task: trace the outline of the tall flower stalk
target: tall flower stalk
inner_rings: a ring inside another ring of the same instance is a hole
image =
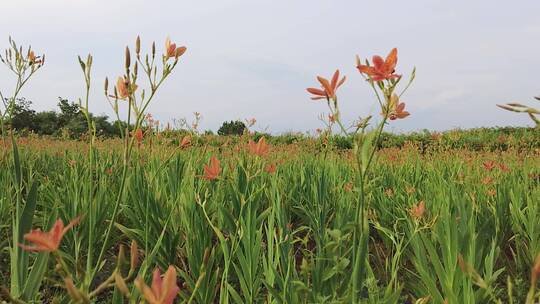
[[[415,77],[415,70],[412,71],[409,81],[403,90],[398,95],[395,90],[403,77],[395,73],[395,68],[397,64],[397,49],[393,48],[385,59],[379,56],[373,56],[371,64],[367,59],[364,65],[357,56],[357,69],[373,90],[381,109],[381,119],[375,129],[368,131],[369,122],[372,117],[360,118],[349,127],[344,126],[338,104],[337,89],[345,82],[346,78],[340,78],[339,70],[336,71],[330,81],[322,77],[317,77],[322,88],[308,88],[307,91],[313,95],[312,100],[326,100],[330,112],[329,116],[328,130],[331,134],[333,124],[337,124],[342,134],[356,138],[354,148],[359,191],[358,202],[353,225],[352,274],[350,282],[350,295],[352,303],[357,303],[360,292],[364,286],[367,273],[368,263],[369,223],[367,212],[369,206],[367,188],[370,182],[370,169],[376,156],[376,152],[380,143],[384,128],[389,121],[405,118],[411,114],[405,110],[405,103],[401,102],[400,98],[409,87]]]
[[[185,53],[186,47],[177,47],[167,38],[165,45],[165,51],[163,55],[156,54],[156,44],[152,43],[150,54],[141,55],[141,40],[138,36],[135,43],[135,59],[133,64],[130,48],[126,46],[124,61],[124,74],[118,78],[113,93],[109,95],[109,82],[106,78],[104,88],[105,94],[115,113],[123,141],[124,142],[122,172],[119,191],[115,200],[112,214],[105,232],[103,242],[97,258],[91,271],[85,282],[85,287],[89,287],[100,268],[106,251],[109,247],[111,232],[117,220],[120,205],[124,197],[126,180],[130,161],[137,138],[134,131],[142,128],[146,111],[163,82],[167,79],[180,61],[180,57]],[[149,93],[144,89],[139,89],[138,80],[140,68],[148,80]],[[122,121],[119,106],[122,102],[127,104],[127,118]],[[157,63],[161,60],[161,68]],[[176,48],[173,55],[172,47]]]
[[[28,82],[45,63],[45,55],[37,56],[30,46],[25,50],[9,37],[10,47],[5,50],[4,54],[0,54],[0,60],[15,75],[16,81],[11,97],[5,97],[0,91],[0,95],[4,108],[0,113],[0,126],[3,142],[7,137],[7,128],[6,123],[10,125],[9,134],[12,146],[13,166],[13,183],[15,207],[11,212],[12,243],[10,249],[10,259],[11,275],[10,294],[17,298],[30,299],[37,293],[43,277],[43,273],[28,271],[29,256],[17,245],[23,241],[23,235],[28,232],[31,226],[34,214],[38,184],[31,176],[26,177],[23,173],[17,145],[16,134],[11,126],[13,116],[19,94]],[[34,268],[39,270],[46,262],[47,257],[35,261]],[[32,280],[28,280],[28,276],[35,276]]]

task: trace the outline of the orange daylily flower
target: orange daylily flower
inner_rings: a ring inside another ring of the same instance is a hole
[[[485,170],[489,171],[493,170],[496,166],[496,162],[491,160],[489,160],[484,162],[483,161],[483,166]]]
[[[67,231],[80,222],[80,217],[75,217],[68,225],[64,227],[64,224],[61,219],[57,220],[49,232],[44,232],[39,229],[32,230],[28,233],[24,235],[24,240],[34,244],[33,246],[29,246],[22,244],[18,245],[25,250],[31,251],[42,252],[52,252],[57,250],[63,237],[67,232]]]
[[[256,144],[253,140],[249,140],[249,149],[250,153],[258,156],[262,157],[268,154],[269,150],[269,145],[267,145],[264,137],[261,137]]]
[[[185,46],[179,47],[177,48],[175,43],[171,43],[170,39],[168,36],[165,43],[166,54],[165,55],[166,59],[172,58],[173,57],[177,59],[177,58],[181,56],[185,53],[187,49]]]
[[[327,99],[336,99],[336,92],[339,87],[346,81],[346,75],[340,81],[339,78],[340,74],[339,70],[336,70],[330,82],[321,76],[316,76],[321,85],[322,89],[314,88],[307,88],[307,91],[316,96],[311,98],[312,100]]]
[[[402,119],[410,115],[410,113],[404,110],[405,108],[405,103],[398,103],[397,108],[396,106],[395,110],[390,113],[389,118],[391,120]]]
[[[421,201],[415,205],[412,206],[410,210],[410,213],[413,218],[417,220],[420,220],[423,216],[425,212],[425,205],[424,201]]]
[[[156,268],[153,273],[152,282],[151,287],[147,286],[144,282],[140,277],[136,279],[135,284],[137,288],[141,291],[144,298],[149,304],[172,304],[177,295],[180,290],[178,286],[176,281],[177,277],[176,274],[176,270],[173,266],[169,266],[169,267],[162,278],[160,270]]]
[[[385,59],[377,55],[373,56],[372,59],[373,66],[367,65],[362,65],[359,59],[357,57],[357,67],[360,72],[366,74],[374,81],[381,81],[386,79],[399,78],[402,76],[400,75],[394,74],[397,63],[397,49],[394,47]]]
[[[136,91],[138,85],[130,84],[125,77],[119,77],[117,80],[116,91],[118,95],[119,96],[110,96],[113,97],[117,97],[120,99],[125,99],[129,97],[132,93]]]
[[[135,135],[137,142],[137,143],[139,147],[142,143],[143,137],[143,133],[141,129],[140,128],[135,131]]]
[[[270,174],[274,174],[276,172],[277,168],[276,164],[267,164],[265,167],[265,171]]]
[[[481,181],[482,184],[485,185],[490,185],[494,183],[494,181],[492,177],[486,176],[488,177],[483,178]]]
[[[504,172],[510,172],[511,169],[505,164],[503,163],[501,163],[498,165],[500,170]]]
[[[32,64],[41,64],[42,62],[41,58],[40,60],[38,55],[37,57],[32,49],[28,53],[27,58],[31,65]]]
[[[220,162],[216,157],[212,156],[210,160],[210,164],[203,167],[205,175],[202,177],[207,180],[212,180],[217,179],[221,171]]]
[[[190,146],[191,144],[191,136],[187,135],[185,136],[184,136],[180,144],[181,149],[182,148],[186,148]]]

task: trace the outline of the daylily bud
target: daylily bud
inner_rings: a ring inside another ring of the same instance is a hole
[[[118,272],[115,272],[114,276],[115,282],[115,284],[119,291],[126,296],[129,296],[129,290],[124,279],[122,277]]]
[[[137,76],[138,74],[138,62],[135,62],[134,67],[134,75]]]
[[[117,258],[117,267],[120,267],[123,262],[125,259],[125,250],[123,245],[122,244],[119,246],[119,250]]]
[[[205,266],[208,262],[208,260],[210,256],[210,248],[206,248],[204,254],[203,259],[203,263]]]
[[[125,68],[128,69],[129,69],[130,65],[130,54],[129,47],[126,47],[125,54]]]
[[[141,37],[137,36],[136,42],[136,46],[135,44],[136,48],[135,51],[138,56],[140,52],[140,38]]]
[[[532,286],[536,286],[536,283],[538,279],[540,276],[540,254],[538,254],[538,256],[536,258],[535,263],[532,269],[531,270],[531,284]]]
[[[134,270],[138,265],[138,248],[137,243],[134,239],[131,244],[130,251],[130,269]]]
[[[83,298],[80,292],[75,286],[72,279],[69,277],[64,279],[65,287],[69,295],[76,303],[81,301]]]
[[[108,88],[108,77],[106,77],[105,80],[104,87],[105,93],[107,96]]]
[[[78,59],[82,70],[86,70],[86,65],[82,60],[80,56],[78,56]]]
[[[89,54],[88,53],[87,61],[87,65],[90,66],[91,66],[93,61],[93,57]]]
[[[152,45],[152,58],[156,57],[155,56],[156,49],[155,42],[153,42]]]

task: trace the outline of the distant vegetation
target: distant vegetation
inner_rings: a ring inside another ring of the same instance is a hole
[[[421,150],[438,146],[447,149],[463,149],[475,151],[504,151],[510,148],[526,150],[540,149],[540,133],[536,128],[516,127],[495,127],[491,128],[457,129],[440,132],[426,130],[402,134],[384,133],[378,148],[401,148],[407,145],[415,144]],[[58,107],[59,111],[36,111],[32,109],[32,102],[24,98],[18,99],[13,113],[12,128],[22,135],[30,135],[51,136],[59,138],[81,139],[88,131],[87,122],[78,105],[63,98],[59,97]],[[315,137],[302,133],[286,133],[278,135],[272,135],[267,133],[253,132],[252,137],[257,141],[261,136],[265,136],[269,143],[276,145],[290,144],[306,141],[313,141]],[[97,135],[105,138],[120,137],[118,122],[111,122],[108,116],[89,114],[96,125]],[[322,141],[327,145],[336,149],[352,149],[354,141],[352,136],[333,135],[329,136],[320,135],[317,140]],[[217,132],[218,136],[236,136],[248,131],[247,126],[241,121],[231,121],[224,122]],[[172,129],[158,130],[147,127],[145,133],[158,133],[164,138],[169,139],[171,143],[176,144],[184,135],[194,133],[194,130],[182,129]],[[212,136],[213,132],[208,130],[197,140],[201,144],[219,145],[224,141]],[[235,142],[234,138],[228,140]]]

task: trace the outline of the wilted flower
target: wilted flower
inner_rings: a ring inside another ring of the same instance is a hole
[[[261,137],[256,144],[253,140],[249,140],[249,149],[250,153],[258,156],[262,157],[268,154],[269,150],[269,146],[267,145],[264,137]]]
[[[128,80],[124,77],[119,77],[117,80],[116,91],[118,95],[119,96],[111,96],[113,97],[117,97],[120,99],[127,99],[130,95],[136,91],[137,87],[138,86],[134,84],[130,84]]]
[[[135,284],[138,289],[142,292],[144,298],[148,303],[153,304],[172,304],[178,293],[181,289],[177,286],[176,277],[176,271],[173,266],[169,266],[168,270],[167,270],[162,279],[161,273],[159,269],[155,269],[153,273],[152,282],[151,287],[147,286],[144,282],[140,277],[136,279]]]
[[[328,118],[329,122],[331,123],[335,123],[336,121],[336,115],[330,114],[329,113]]]
[[[251,119],[246,119],[247,125],[247,127],[252,127],[254,124],[255,126],[256,120],[255,118],[249,118]]]
[[[185,53],[187,49],[185,46],[179,47],[177,48],[175,43],[171,43],[170,39],[168,36],[165,43],[166,54],[165,55],[166,59],[173,58],[171,57],[177,58],[181,56]]]
[[[208,165],[204,165],[203,169],[205,174],[204,174],[203,178],[207,180],[213,180],[218,178],[221,171],[220,163],[218,159],[216,157],[212,156],[210,160],[210,164]]]
[[[24,235],[24,240],[33,243],[33,246],[29,246],[21,244],[18,245],[25,250],[40,252],[51,252],[56,251],[59,247],[61,241],[66,232],[75,225],[79,223],[81,217],[75,217],[68,225],[64,227],[64,224],[61,219],[57,220],[49,232],[44,232],[39,229],[32,230],[28,233]]]
[[[400,75],[394,74],[397,63],[397,49],[394,47],[385,59],[377,55],[373,56],[372,60],[373,66],[367,65],[362,65],[358,57],[357,60],[357,67],[360,72],[366,74],[374,81],[381,81],[387,79],[398,78],[402,77]]]
[[[314,88],[307,88],[307,91],[316,96],[311,98],[312,100],[327,99],[336,99],[336,92],[339,87],[345,82],[346,78],[345,75],[340,81],[339,78],[340,75],[339,70],[336,70],[330,82],[326,79],[320,76],[316,76],[321,85],[322,89]]]
[[[404,110],[405,108],[405,103],[399,101],[399,97],[397,94],[393,94],[390,98],[390,101],[388,107],[389,111],[388,118],[391,120],[402,119],[410,115],[410,113]]]

